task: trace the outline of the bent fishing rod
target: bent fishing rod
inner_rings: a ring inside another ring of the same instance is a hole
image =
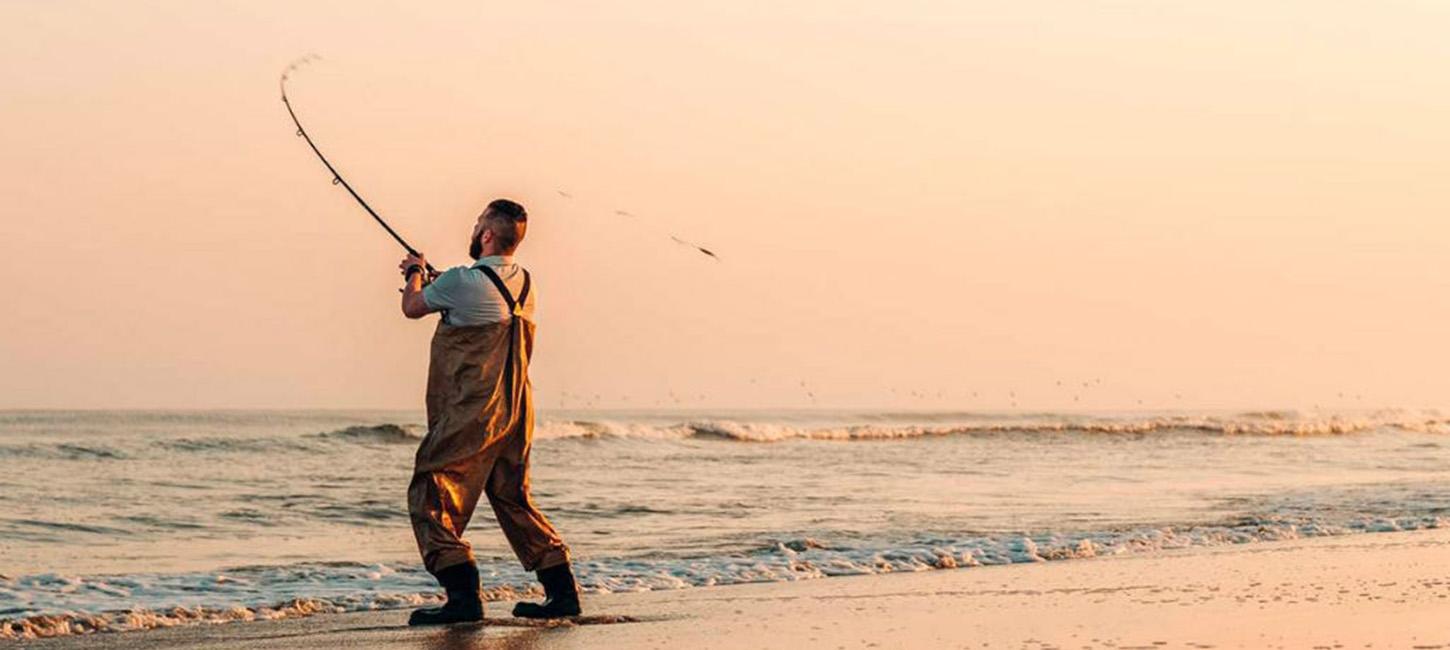
[[[405,241],[358,193],[342,176],[327,159],[307,133],[301,123],[287,97],[286,86],[290,74],[301,66],[321,58],[314,54],[309,54],[289,64],[280,77],[279,84],[281,99],[297,129],[296,135],[303,138],[321,162],[333,176],[332,183],[343,187],[384,230],[412,256],[421,257],[420,253]],[[438,271],[428,262],[425,266],[425,283],[438,275]],[[412,275],[409,271],[405,275]]]

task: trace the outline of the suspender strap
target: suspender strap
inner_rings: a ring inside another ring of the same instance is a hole
[[[524,276],[524,283],[517,302],[502,280],[493,269],[486,265],[476,267],[490,279],[506,302],[510,314],[508,344],[508,361],[504,370],[504,380],[511,404],[514,400],[513,377],[513,367],[517,352],[516,335],[519,324],[519,314],[521,307],[527,299],[531,284],[531,279],[527,270],[523,270]]]
[[[527,270],[523,270],[524,278],[524,284],[517,300],[515,298],[502,280],[493,269],[486,265],[475,266],[490,279],[506,302],[509,312],[513,316],[517,316],[518,312],[526,301],[531,287],[531,276]]]
[[[523,269],[524,279],[524,283],[518,298],[518,304],[520,311],[526,303],[531,286],[531,277],[527,269]]]

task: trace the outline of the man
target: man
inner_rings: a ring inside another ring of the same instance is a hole
[[[526,232],[527,216],[521,204],[501,198],[490,203],[477,220],[470,239],[471,266],[452,268],[425,284],[427,260],[410,255],[400,264],[405,276],[401,311],[412,320],[437,311],[443,314],[432,339],[426,398],[428,431],[417,452],[408,498],[412,526],[425,566],[448,593],[445,605],[412,612],[410,626],[483,620],[479,575],[471,546],[461,537],[480,497],[485,494],[507,539],[525,570],[535,571],[547,594],[544,603],[518,603],[512,614],[530,618],[555,618],[580,614],[578,588],[571,570],[568,550],[557,532],[531,501],[528,472],[534,415],[528,369],[533,344],[535,295],[529,273],[514,263],[512,256]]]

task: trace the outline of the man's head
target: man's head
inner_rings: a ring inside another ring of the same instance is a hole
[[[505,199],[498,199],[490,202],[477,221],[471,237],[469,254],[472,259],[494,255],[512,255],[524,237],[527,227],[527,214],[523,206],[511,200]]]

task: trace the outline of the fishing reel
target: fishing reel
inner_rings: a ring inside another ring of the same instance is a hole
[[[410,280],[414,273],[423,273],[422,283],[424,287],[430,284],[441,274],[430,265],[426,268],[420,265],[414,264],[406,268],[403,272],[405,281]]]
[[[429,264],[426,268],[416,264],[412,264],[403,271],[405,282],[410,281],[413,274],[418,273],[423,274],[422,281],[422,286],[425,287],[431,284],[441,274]],[[399,293],[403,293],[405,289],[399,288]]]

